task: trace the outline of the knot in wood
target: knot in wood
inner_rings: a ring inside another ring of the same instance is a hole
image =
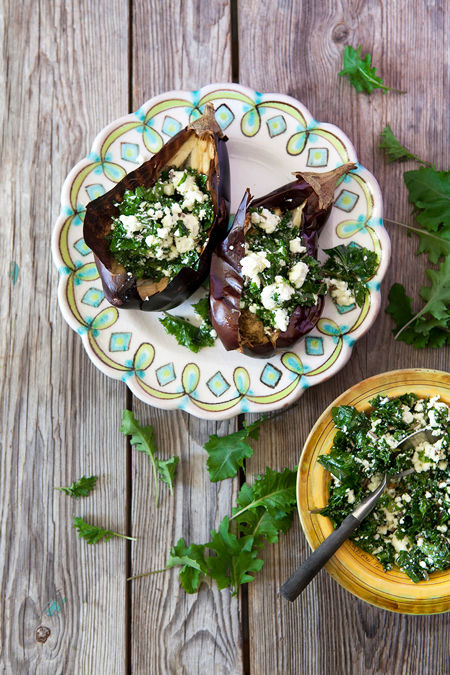
[[[337,43],[341,43],[345,41],[348,37],[350,32],[348,26],[344,23],[338,23],[333,29],[332,33],[332,37],[333,41]]]
[[[35,637],[36,641],[42,644],[44,644],[47,640],[51,633],[51,630],[46,626],[41,625],[36,628]]]

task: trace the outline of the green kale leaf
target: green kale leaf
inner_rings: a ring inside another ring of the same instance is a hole
[[[356,50],[348,44],[345,48],[343,62],[344,67],[338,74],[343,77],[347,76],[350,82],[357,92],[366,92],[370,94],[376,89],[382,89],[383,91],[396,91],[399,93],[404,93],[384,85],[382,78],[376,75],[376,67],[372,67],[371,60],[371,56],[368,52],[363,59],[361,54],[362,46],[360,45]]]
[[[69,486],[63,487],[55,487],[54,489],[61,491],[67,495],[74,498],[78,499],[80,497],[87,497],[89,494],[95,487],[97,480],[98,476],[93,476],[87,477],[83,475],[78,481],[74,482]]]
[[[132,541],[136,541],[136,539],[132,537],[104,528],[97,526],[91,525],[80,517],[75,517],[73,521],[73,527],[78,532],[78,536],[84,539],[88,544],[93,545],[98,543],[103,540],[107,541],[113,537],[117,537],[127,539]]]
[[[171,493],[173,492],[173,481],[178,463],[179,457],[173,457],[167,460],[161,460],[156,456],[157,448],[152,425],[142,426],[136,419],[132,411],[124,410],[120,430],[123,434],[130,435],[130,444],[134,446],[137,451],[142,452],[148,455],[151,461],[155,488],[155,504],[157,507],[159,496],[159,480],[167,484]]]
[[[167,333],[174,336],[179,344],[186,347],[195,353],[205,347],[209,347],[214,345],[215,339],[212,325],[209,318],[209,303],[208,298],[203,298],[192,306],[195,312],[202,318],[201,324],[197,326],[183,318],[174,316],[166,312],[165,317],[159,320],[165,329]]]
[[[441,233],[444,229],[446,234],[445,240],[449,241],[450,219],[450,171],[438,171],[432,167],[428,166],[404,173],[404,178],[409,194],[409,200],[413,205],[413,212],[418,223],[427,231]]]
[[[412,153],[398,141],[393,132],[389,124],[388,124],[381,133],[381,141],[379,148],[384,149],[388,163],[399,161],[401,162],[409,160],[414,160],[423,164],[429,165],[429,163]]]
[[[259,434],[259,429],[262,419],[259,419],[248,426],[244,423],[244,428],[235,432],[219,438],[216,434],[211,435],[204,447],[208,454],[207,466],[211,482],[216,482],[227,478],[234,477],[243,465],[245,459],[250,457],[254,452],[247,442],[247,438],[257,439]]]
[[[340,245],[330,249],[324,249],[324,251],[329,257],[322,267],[323,273],[328,277],[345,281],[354,296],[358,306],[362,306],[367,293],[367,288],[366,283],[376,272],[378,265],[378,258],[376,253],[363,247],[360,247],[354,244],[348,245]]]
[[[181,538],[171,549],[165,570],[176,566],[181,568],[179,572],[180,582],[187,593],[196,593],[203,579],[208,577],[215,581],[220,590],[229,586],[235,596],[241,584],[253,581],[255,575],[263,565],[263,560],[258,557],[266,542],[277,542],[280,531],[284,533],[290,528],[296,506],[296,469],[285,469],[279,472],[267,468],[265,473],[256,477],[252,485],[245,483],[240,490],[231,518],[224,516],[217,530],[211,530],[210,541],[204,544],[188,544]],[[142,577],[156,572],[149,572],[137,576]]]
[[[450,343],[450,257],[447,257],[438,270],[427,270],[427,275],[432,282],[431,286],[423,286],[420,293],[422,298],[426,301],[424,306],[415,314],[412,309],[412,299],[407,295],[403,286],[397,283],[392,286],[388,296],[389,302],[386,311],[391,314],[396,324],[393,332],[395,339],[399,339],[408,344],[412,344],[415,348],[432,347],[440,347]]]

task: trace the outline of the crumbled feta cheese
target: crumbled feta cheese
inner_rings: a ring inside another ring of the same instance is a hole
[[[341,306],[347,306],[355,303],[355,299],[348,286],[347,282],[342,280],[325,278],[324,280],[327,285],[328,291],[337,304]]]
[[[302,253],[306,251],[306,247],[302,245],[300,236],[298,237],[291,240],[290,240],[289,244],[290,252],[293,253]]]
[[[119,218],[128,236],[132,236],[134,232],[140,231],[144,226],[138,219],[135,215],[120,215]]]
[[[169,183],[169,184],[164,185],[163,190],[164,194],[168,196],[169,196],[173,195],[175,191],[175,187],[173,184]]]
[[[382,474],[380,473],[375,473],[371,478],[367,486],[367,489],[371,492],[375,490],[380,484],[382,478]]]
[[[348,489],[347,492],[347,499],[348,503],[353,504],[355,501],[355,497],[354,490],[350,489]]]
[[[192,237],[197,237],[199,233],[199,221],[197,217],[192,214],[184,214],[182,219],[184,224],[189,231]]]
[[[280,280],[263,288],[261,295],[261,302],[266,309],[272,310],[280,307],[282,303],[289,300],[295,292],[294,288],[282,279],[282,277],[278,277]]]
[[[251,251],[241,259],[241,270],[243,276],[247,277],[259,287],[260,283],[258,274],[266,268],[270,268],[270,263],[267,259],[267,254],[263,251],[255,252]]]
[[[152,246],[159,241],[158,237],[157,237],[154,235],[149,235],[145,238],[145,242],[149,247]]]
[[[405,536],[403,539],[399,539],[395,534],[391,537],[390,541],[396,552],[405,551],[409,550],[411,543],[408,537]]]
[[[435,410],[432,409],[428,411],[429,421],[429,425],[432,427],[436,427],[440,424],[439,423],[436,418],[436,414]]]
[[[290,281],[298,290],[303,284],[307,275],[309,268],[307,264],[300,261],[295,264],[290,270],[288,276]]]
[[[406,423],[407,424],[411,424],[414,420],[414,416],[407,406],[403,406],[402,421]]]
[[[251,223],[256,225],[265,232],[269,234],[273,233],[277,228],[280,222],[281,218],[264,207],[260,213],[256,212],[252,212],[251,217]]]
[[[436,463],[440,460],[440,451],[442,442],[440,438],[436,443],[432,444],[427,441],[423,442],[416,447],[412,459],[414,469],[418,472],[423,472],[435,467]]]
[[[394,448],[398,445],[398,442],[391,434],[387,433],[380,438],[380,441],[384,440],[389,447]]]
[[[277,308],[274,314],[274,320],[275,328],[283,332],[286,330],[289,324],[289,315],[287,309]]]
[[[176,248],[178,253],[182,253],[187,252],[191,250],[195,247],[195,243],[194,239],[190,236],[186,236],[184,237],[180,237],[175,240]]]

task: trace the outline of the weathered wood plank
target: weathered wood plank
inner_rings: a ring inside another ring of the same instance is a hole
[[[205,464],[206,454],[202,448],[211,433],[226,433],[235,429],[235,422],[218,424],[207,423],[188,416],[184,413],[155,411],[134,399],[133,406],[138,418],[154,425],[161,456],[180,455],[180,463],[173,497],[163,488],[160,508],[154,509],[150,469],[145,457],[132,455],[133,477],[132,506],[133,528],[146,536],[132,550],[132,574],[165,566],[170,547],[182,536],[189,542],[201,543],[208,541],[210,528],[218,526],[223,516],[229,514],[237,485],[231,481],[215,484],[210,483]],[[241,673],[242,669],[239,605],[229,592],[203,586],[197,595],[189,596],[179,587],[176,570],[132,582],[132,617],[131,670],[137,673]],[[156,2],[135,2],[133,8],[133,103],[135,108],[151,96],[167,90],[181,88],[196,89],[212,81],[227,81],[231,80],[230,21],[228,2],[202,3],[197,0],[179,4],[172,0],[163,4]]]
[[[6,80],[1,101],[4,124],[1,137],[2,181],[0,196],[3,225],[0,247],[2,297],[1,398],[2,433],[0,464],[1,534],[0,554],[2,615],[0,671],[7,673],[125,673],[125,543],[117,540],[91,548],[77,539],[72,527],[72,515],[80,515],[120,531],[125,525],[125,443],[117,428],[125,398],[125,387],[100,375],[84,353],[79,337],[65,324],[56,303],[57,274],[50,257],[50,236],[59,208],[59,197],[63,179],[76,161],[87,154],[93,138],[102,126],[127,111],[127,8],[123,2],[95,2],[4,3],[1,74]],[[99,475],[99,486],[91,497],[76,503],[52,488],[69,484],[84,473]],[[36,641],[36,628],[46,626],[51,632],[44,645]],[[7,271],[12,260],[16,263],[17,279],[9,278]]]
[[[293,95],[306,104],[316,119],[336,123],[354,141],[361,163],[374,172],[384,192],[385,216],[407,223],[410,211],[401,172],[414,165],[387,165],[377,147],[381,130],[389,122],[397,135],[418,154],[446,169],[449,165],[448,80],[444,76],[448,46],[449,15],[447,2],[425,4],[369,2],[313,2],[239,2],[240,82],[261,91],[279,91]],[[349,595],[323,572],[293,606],[276,596],[279,587],[309,550],[298,523],[279,545],[266,548],[266,564],[257,581],[249,585],[250,659],[252,673],[290,672],[318,674],[331,673],[399,673],[446,672],[449,654],[447,641],[448,617],[401,617],[371,607]],[[407,237],[404,230],[388,224],[393,246],[393,262],[383,286],[383,308],[372,331],[356,345],[351,361],[334,379],[307,392],[298,407],[264,428],[249,467],[252,473],[258,473],[267,465],[279,468],[296,463],[304,440],[321,411],[341,392],[362,378],[391,369],[414,366],[448,369],[449,351],[417,350],[392,340],[390,318],[384,314],[387,292],[394,280],[403,283],[414,298],[424,282],[425,257],[415,259],[416,241]],[[408,91],[406,95],[374,93],[371,97],[355,93],[347,81],[337,77],[345,44],[360,45],[373,55],[373,61],[388,84]],[[272,46],[260,36],[266,35],[269,23]],[[293,430],[286,436],[286,428]]]

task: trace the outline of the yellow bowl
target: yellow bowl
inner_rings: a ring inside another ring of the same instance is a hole
[[[450,405],[450,374],[441,371],[420,369],[406,369],[383,373],[367,379],[353,386],[336,399],[323,413],[314,426],[305,443],[299,464],[297,486],[297,497],[300,520],[307,539],[313,550],[334,530],[331,521],[326,517],[311,512],[311,510],[324,507],[328,500],[329,473],[316,461],[319,455],[330,452],[336,430],[331,417],[332,406],[351,405],[361,411],[370,408],[369,401],[378,394],[394,397],[412,391],[420,397],[440,395],[442,401]],[[377,607],[396,612],[410,614],[432,614],[450,611],[450,570],[432,573],[429,580],[416,583],[412,582],[407,575],[396,568],[386,572],[374,557],[358,548],[351,541],[346,541],[329,562],[325,568],[340,585],[358,597]]]

